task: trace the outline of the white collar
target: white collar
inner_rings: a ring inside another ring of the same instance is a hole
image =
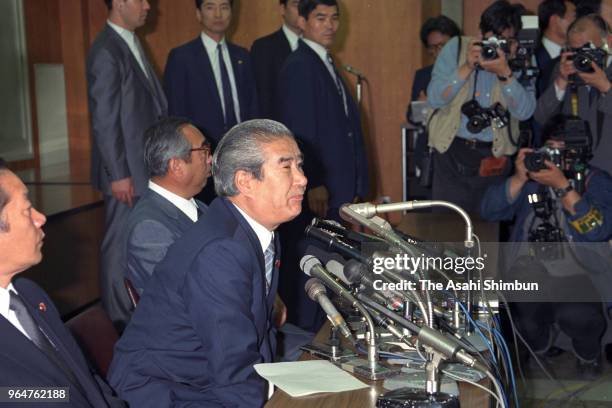
[[[201,38],[206,49],[209,55],[213,53],[217,52],[217,47],[220,43],[222,45],[222,49],[226,49],[226,45],[225,37],[221,39],[222,40],[218,42],[213,39],[204,32],[202,30],[201,34]]]
[[[232,202],[235,207],[241,214],[254,231],[259,241],[262,248],[262,252],[264,253],[272,241],[274,233],[256,221],[245,212],[238,206]]]
[[[10,301],[10,295],[9,291],[13,290],[16,293],[18,293],[11,281],[7,287],[7,288],[0,287],[0,314],[6,318],[8,318],[9,309]]]
[[[285,24],[283,24],[282,27],[283,32],[288,41],[290,45],[291,50],[294,51],[297,49],[300,37]]]
[[[561,52],[562,46],[556,43],[548,38],[544,36],[542,38],[542,44],[552,59],[553,59],[559,56]]]
[[[306,38],[302,38],[302,40],[316,52],[326,65],[330,64],[327,58],[329,54],[327,49],[323,46],[313,41]]]
[[[198,206],[193,198],[188,200],[180,196],[149,180],[148,188],[153,191],[172,203],[176,207],[181,211],[194,222],[196,222],[198,218],[197,211]]]

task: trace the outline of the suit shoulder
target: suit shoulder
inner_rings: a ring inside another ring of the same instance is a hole
[[[278,42],[279,38],[279,33],[283,34],[281,30],[278,30],[274,32],[259,38],[254,41],[252,45],[251,50],[253,50],[253,48],[266,48],[274,45]]]
[[[174,48],[170,50],[170,55],[178,55],[182,56],[192,54],[196,51],[203,47],[200,36]]]
[[[227,45],[230,50],[237,55],[242,56],[248,56],[249,54],[248,50],[245,48],[240,46],[233,43],[228,42]]]

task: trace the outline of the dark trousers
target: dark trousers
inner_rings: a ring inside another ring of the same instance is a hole
[[[102,304],[117,329],[122,332],[129,320],[131,313],[131,306],[124,283],[125,257],[125,234],[124,229],[127,222],[130,207],[111,196],[104,196],[106,230],[101,249],[100,283]]]
[[[606,323],[601,303],[593,302],[569,303],[542,303],[530,302],[528,303],[513,303],[511,307],[515,321],[522,335],[535,352],[543,352],[552,345],[552,326],[556,323],[561,331],[571,338],[574,351],[580,359],[591,361],[598,357],[601,349],[601,339],[606,328]]]
[[[506,166],[500,175],[483,177],[479,175],[481,160],[492,155],[490,146],[468,146],[460,137],[455,137],[454,141],[445,153],[434,152],[434,170],[432,192],[432,199],[452,202],[472,214],[479,214],[481,200],[488,187],[501,182],[511,173],[511,160],[507,160]]]

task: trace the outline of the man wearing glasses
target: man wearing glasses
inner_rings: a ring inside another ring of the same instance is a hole
[[[435,110],[429,121],[429,145],[434,148],[433,199],[451,201],[473,213],[478,213],[480,200],[488,187],[503,180],[510,173],[511,163],[508,157],[516,152],[519,133],[518,121],[528,119],[533,114],[536,104],[533,86],[523,87],[510,68],[508,62],[517,47],[515,36],[522,27],[521,16],[524,9],[520,4],[511,4],[505,0],[498,0],[487,8],[480,17],[480,29],[483,38],[456,37],[450,40],[442,50],[434,66],[432,78],[427,90],[428,102]]]
[[[160,121],[147,130],[144,154],[144,159],[149,179],[148,189],[130,213],[126,227],[126,265],[125,274],[139,293],[142,293],[157,264],[163,259],[170,245],[198,220],[207,208],[205,204],[193,198],[204,187],[211,172],[212,155],[210,145],[205,139],[201,132],[185,119],[170,117]]]

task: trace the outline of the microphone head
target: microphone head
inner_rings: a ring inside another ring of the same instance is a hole
[[[305,290],[307,294],[310,299],[316,302],[317,301],[317,297],[320,293],[327,294],[326,288],[324,286],[317,278],[310,278],[305,285]]]
[[[301,258],[300,263],[300,268],[306,275],[311,276],[311,271],[313,267],[317,265],[321,265],[321,262],[315,257],[311,255],[306,255]]]
[[[345,284],[349,285],[353,283],[345,275],[344,270],[344,266],[346,263],[344,260],[338,261],[334,259],[330,259],[325,265],[325,268],[332,274],[341,280]]]

